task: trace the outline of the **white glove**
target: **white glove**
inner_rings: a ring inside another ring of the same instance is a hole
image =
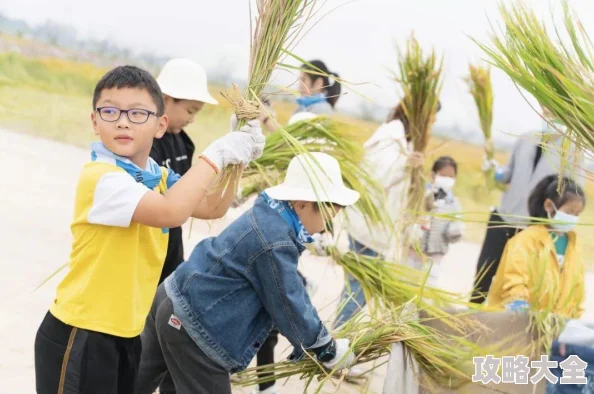
[[[265,138],[262,132],[260,121],[261,120],[255,119],[247,122],[247,124],[242,127],[237,131],[239,131],[250,134],[255,138],[257,143],[255,144],[252,157],[250,161],[256,160],[262,156],[265,144]],[[230,120],[230,130],[235,131],[237,130],[238,120],[237,116],[233,114]]]
[[[321,234],[319,233],[312,235],[313,240],[314,238],[313,246],[315,250],[315,255],[323,257],[328,256],[327,248],[334,246],[334,241],[332,237],[329,233],[326,232]]]
[[[265,138],[262,133],[258,121],[251,121],[250,123],[256,122],[253,126],[249,125],[242,127],[242,131],[237,132],[233,131],[216,140],[203,151],[202,155],[208,159],[216,166],[219,171],[230,165],[240,165],[245,167],[253,160],[262,155],[265,142]]]
[[[249,134],[241,132],[231,132],[216,140],[203,151],[202,155],[208,159],[216,166],[219,171],[230,165],[240,165],[244,167],[248,165],[251,160],[254,146],[256,143],[253,136]]]
[[[482,167],[482,171],[485,172],[489,171],[490,170],[496,170],[499,166],[499,164],[495,159],[489,160],[485,155],[483,160]]]
[[[335,369],[340,370],[349,368],[355,360],[355,356],[350,347],[350,342],[347,338],[335,339],[336,349],[336,353],[335,357],[331,360],[322,364],[328,369],[331,370]]]

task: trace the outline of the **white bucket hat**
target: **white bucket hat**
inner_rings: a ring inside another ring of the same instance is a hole
[[[291,117],[288,121],[288,125],[290,125],[303,120],[307,120],[312,119],[317,117],[318,115],[315,114],[311,112],[299,112],[295,114],[291,116]]]
[[[215,105],[219,102],[212,97],[208,91],[207,76],[204,68],[192,60],[180,58],[169,60],[165,65],[156,79],[163,93],[173,98],[197,101]]]
[[[314,158],[307,158],[305,154],[301,154],[293,158],[289,164],[284,182],[276,186],[266,189],[265,192],[273,199],[288,201],[316,201],[334,203],[343,206],[350,206],[357,202],[360,196],[358,192],[348,188],[344,185],[339,164],[335,158],[325,153],[319,152],[313,152],[309,154]]]

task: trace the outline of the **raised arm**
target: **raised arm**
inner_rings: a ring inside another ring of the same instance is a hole
[[[234,169],[230,177],[226,182],[219,178],[214,182],[219,184],[217,189],[208,193],[204,199],[202,199],[192,213],[192,217],[207,220],[217,219],[223,217],[231,206],[236,196],[237,187],[243,173],[243,169],[239,168]]]
[[[229,208],[224,205],[233,198],[227,194],[211,197],[204,201],[218,173],[229,165],[237,165],[244,167],[262,155],[265,139],[260,129],[258,121],[251,121],[238,132],[233,131],[217,140],[207,148],[193,166],[185,175],[174,182],[167,182],[173,184],[165,195],[152,191],[147,192],[139,202],[131,221],[154,227],[179,227],[191,216],[202,218],[212,218]],[[231,178],[237,180],[238,174]],[[214,213],[208,211],[214,209]]]
[[[213,168],[203,160],[199,160],[186,175],[177,182],[167,194],[163,195],[150,189],[143,184],[138,182],[128,174],[124,172],[111,172],[104,175],[97,181],[92,198],[93,203],[88,215],[89,223],[111,226],[128,227],[132,223],[139,223],[154,227],[169,228],[181,225],[183,216],[191,213],[194,207],[200,199],[204,198],[204,192],[216,174]]]
[[[157,192],[148,190],[140,200],[132,218],[132,222],[138,223],[154,227],[172,228],[181,226],[192,214],[195,208],[204,198],[217,173],[214,168],[206,160],[198,160],[183,177],[182,177],[163,195]]]
[[[518,145],[516,145],[513,150],[509,162],[505,165],[501,166],[497,165],[495,168],[495,174],[494,172],[495,181],[502,184],[509,184],[512,178],[515,165],[515,157],[518,151]]]

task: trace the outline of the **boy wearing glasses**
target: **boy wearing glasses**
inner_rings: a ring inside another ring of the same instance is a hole
[[[37,333],[35,341],[35,365],[37,394],[129,394],[134,392],[141,348],[140,335],[157,287],[167,249],[169,228],[178,227],[191,216],[199,218],[222,216],[233,196],[233,187],[224,192],[222,186],[207,195],[217,183],[217,174],[228,165],[246,166],[263,153],[264,139],[257,121],[250,122],[241,132],[231,132],[211,144],[182,178],[149,158],[153,139],[163,136],[168,126],[162,93],[156,81],[148,72],[132,66],[122,66],[111,70],[99,82],[94,91],[92,121],[95,132],[101,141],[92,144],[91,161],[83,168],[77,186],[72,229],[73,243],[69,261],[69,271],[58,287],[56,296]]]

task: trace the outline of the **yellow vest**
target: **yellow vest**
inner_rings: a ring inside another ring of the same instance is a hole
[[[74,215],[74,220],[71,226],[73,241],[69,262],[69,272],[58,286],[56,298],[50,310],[53,315],[64,323],[81,328],[127,338],[138,336],[142,330],[155,294],[167,250],[168,234],[161,229],[133,223],[126,227],[109,226],[89,223],[89,214],[94,204],[95,188],[102,177],[116,171],[126,172],[117,166],[100,162],[91,162],[84,167],[77,186]],[[163,194],[167,189],[167,169],[161,168],[163,174],[160,184],[153,190]]]
[[[567,318],[579,318],[583,312],[583,303],[585,299],[585,266],[576,247],[577,239],[575,232],[568,232],[568,243],[562,270],[560,269],[553,240],[549,231],[544,225],[532,225],[509,240],[506,246],[495,277],[488,294],[487,306],[498,309],[515,300],[523,300],[529,302],[533,309],[557,313]]]

